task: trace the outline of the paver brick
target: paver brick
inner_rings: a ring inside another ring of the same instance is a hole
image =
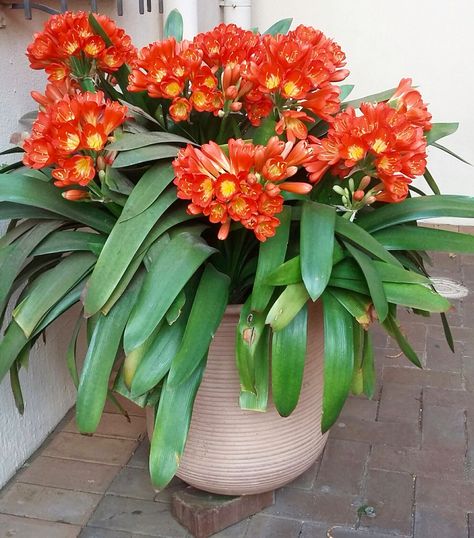
[[[348,418],[343,420],[338,421],[333,427],[330,434],[330,438],[357,441],[373,444],[384,444],[392,446],[400,447],[404,446],[409,447],[419,447],[421,440],[421,434],[417,424],[367,421],[352,418]]]
[[[127,421],[126,418],[119,414],[104,413],[97,429],[93,436],[100,436],[138,440],[142,438],[146,435],[146,422],[144,416],[130,416],[130,422]],[[66,432],[79,433],[76,426],[76,420],[74,416],[65,426],[62,430]]]
[[[465,462],[465,456],[463,451],[443,450],[408,448],[397,448],[384,445],[374,445],[369,462],[369,468],[393,471],[401,470],[419,476],[424,476],[441,479],[462,480],[465,474],[464,466]]]
[[[466,511],[472,511],[474,504],[474,484],[470,482],[447,480],[442,480],[425,477],[419,477],[417,480],[417,492],[416,497],[418,505],[428,506],[432,508],[441,510],[445,508],[454,509],[460,508]]]
[[[125,464],[130,457],[130,454],[136,445],[136,441],[130,440],[99,437],[84,436],[72,433],[64,432],[60,432],[55,435],[51,441],[42,452],[42,455],[59,458],[79,460],[88,462],[121,465]]]
[[[148,470],[138,468],[124,467],[113,481],[108,490],[109,494],[147,500],[153,500],[156,494],[151,482]]]
[[[324,493],[359,495],[362,481],[370,447],[368,444],[364,443],[343,440],[329,439],[324,452],[319,472],[314,486],[314,490]]]
[[[306,471],[288,485],[288,487],[297,488],[305,490],[309,490],[313,488],[313,486],[320,468],[321,460],[321,455],[316,462]]]
[[[277,491],[275,505],[264,510],[264,513],[290,519],[309,521],[316,523],[322,523],[350,525],[355,523],[357,519],[357,510],[362,503],[358,496],[350,495],[339,495],[326,493],[310,492],[293,488],[286,487]]]
[[[375,420],[379,403],[375,400],[370,400],[365,397],[349,397],[344,406],[340,415],[341,420],[348,417],[353,417],[365,420]]]
[[[18,482],[47,486],[64,489],[94,493],[104,493],[121,467],[116,466],[55,458],[44,456],[39,456],[19,473],[17,477]]]
[[[95,494],[52,488],[30,484],[12,483],[2,494],[0,498],[0,513],[3,513],[55,522],[83,525],[87,522],[94,509],[100,500],[100,496]]]
[[[474,409],[474,395],[464,390],[454,390],[426,387],[423,391],[423,403],[425,407],[437,406],[448,407],[454,407],[458,409],[467,409],[471,408]]]
[[[299,538],[302,526],[300,521],[277,518],[266,515],[256,515],[251,518],[247,529],[245,537],[248,538]]]
[[[466,450],[465,425],[465,413],[463,409],[459,409],[448,407],[430,406],[423,409],[423,425],[422,444],[423,448],[435,448],[459,450]]]
[[[133,538],[133,535],[131,533],[105,529],[89,527],[85,527],[80,534],[78,538]]]
[[[137,448],[133,451],[132,455],[127,463],[127,466],[148,469],[150,448],[150,444],[148,439],[144,439]]]
[[[431,334],[435,331],[431,329],[426,343],[427,347],[426,356],[426,368],[431,369],[429,370],[460,372],[462,365],[462,349],[456,348],[454,353],[451,351],[444,337],[437,331],[437,335]]]
[[[468,538],[468,530],[466,518],[466,514],[459,510],[450,511],[446,510],[435,510],[424,507],[417,507],[415,518],[415,538]]]
[[[80,526],[59,523],[55,523],[11,515],[4,514],[0,514],[0,538],[76,538],[79,534],[81,530]]]
[[[388,367],[384,367],[383,374],[383,383],[396,383],[406,385],[417,385],[423,387],[434,387],[448,389],[455,389],[462,390],[463,388],[461,373],[449,372],[439,372],[431,370],[425,370],[406,368]]]
[[[403,385],[392,383],[384,383],[381,394],[380,404],[378,414],[378,421],[386,421],[405,422],[418,425],[420,417],[421,399],[421,387],[414,385]]]
[[[134,499],[109,495],[106,495],[98,505],[93,515],[89,521],[88,526],[128,532],[133,533],[139,530],[143,534],[149,535],[153,537],[184,538],[186,531],[171,515],[168,504],[144,500]]]
[[[369,528],[375,531],[389,533],[396,533],[404,535],[411,534],[413,523],[414,479],[410,474],[404,473],[374,470],[369,470],[366,497],[366,504],[375,508],[375,517],[371,518],[363,516],[361,520],[361,526]]]

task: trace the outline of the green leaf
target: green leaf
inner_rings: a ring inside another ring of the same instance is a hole
[[[194,144],[191,140],[173,133],[153,131],[152,132],[136,133],[125,133],[121,135],[119,139],[107,146],[107,150],[112,151],[126,151],[133,150],[152,145],[161,144],[172,144],[176,143],[185,144]]]
[[[274,303],[271,308],[266,318],[265,323],[270,324],[274,332],[275,331],[279,331],[286,327],[301,309],[305,305],[309,298],[308,292],[303,284],[294,284],[286,287],[285,289]]]
[[[365,334],[364,346],[362,360],[363,386],[363,393],[370,399],[372,399],[375,393],[376,381],[374,354],[371,334],[367,331]]]
[[[271,137],[275,135],[276,121],[272,113],[263,120],[261,124],[255,131],[253,138],[253,143],[257,145],[257,144],[266,145]]]
[[[151,334],[163,318],[173,302],[188,281],[195,273],[207,258],[216,251],[200,238],[188,233],[184,233],[177,236],[167,243],[151,267],[145,279],[144,284],[131,315],[124,334],[124,347],[127,353],[142,344]]]
[[[100,253],[106,240],[106,236],[99,234],[90,232],[62,230],[62,231],[53,232],[32,251],[31,255],[34,256],[57,253],[77,251],[89,251],[98,256]]]
[[[474,254],[474,236],[467,234],[425,227],[417,227],[405,225],[399,225],[376,232],[373,236],[389,250],[429,250],[443,252]]]
[[[254,392],[241,390],[239,398],[240,409],[253,411],[266,412],[268,403],[270,376],[270,347],[269,343],[270,329],[268,326],[263,326],[261,334],[258,338],[253,355],[253,360],[252,365],[254,373]]]
[[[0,220],[21,219],[58,219],[58,214],[38,208],[37,207],[7,202],[0,202]]]
[[[174,37],[178,42],[183,40],[183,19],[181,13],[177,9],[173,9],[169,14],[165,22],[163,33],[163,38],[166,39],[170,37]]]
[[[384,288],[388,302],[430,312],[447,312],[451,307],[449,301],[431,289],[422,285],[414,284],[402,284],[386,282]]]
[[[24,347],[27,343],[28,339],[23,332],[19,325],[13,319],[8,326],[2,339],[0,342],[0,381],[2,381],[5,376],[9,371],[14,362],[21,352]]]
[[[183,311],[177,321],[171,325],[163,324],[154,340],[144,355],[135,373],[130,390],[133,397],[137,397],[142,395],[149,391],[159,384],[168,372],[172,361],[176,354],[181,344],[191,308],[195,291],[195,286],[192,280],[185,289],[186,296],[186,300]]]
[[[286,35],[289,30],[293,21],[293,18],[286,18],[278,21],[265,31],[262,35],[269,35],[276,36],[277,34],[281,34]]]
[[[213,337],[221,321],[227,306],[230,278],[226,275],[216,270],[212,264],[207,264],[205,268],[197,289],[181,345],[172,362],[167,382],[170,387],[176,386],[186,381],[199,365],[201,357],[207,353]]]
[[[51,184],[38,181],[32,178],[26,177],[16,173],[0,175],[0,202],[5,202],[33,206],[32,214],[26,213],[19,218],[29,218],[34,215],[41,215],[39,209],[45,210],[83,224],[99,231],[107,233],[112,229],[115,219],[108,213],[90,204],[82,202],[76,202],[72,203],[62,198],[59,189]]]
[[[275,406],[280,415],[286,417],[292,413],[298,402],[302,385],[306,354],[308,311],[306,304],[284,329],[273,333],[272,342],[272,358],[271,362],[272,380],[272,395]]]
[[[471,166],[472,164],[463,158],[444,146],[436,142],[435,142],[430,145],[444,152],[457,159],[466,164]]]
[[[135,217],[142,213],[156,201],[166,188],[173,180],[174,176],[174,170],[169,161],[163,161],[157,163],[146,171],[140,179],[130,195],[124,208],[118,220],[119,223]]]
[[[401,263],[391,254],[371,235],[367,231],[360,227],[359,223],[355,224],[341,217],[337,216],[336,219],[335,229],[337,234],[349,241],[362,250],[388,263],[401,266]],[[377,213],[384,209],[385,208],[377,209]]]
[[[167,382],[165,381],[158,406],[156,415],[155,426],[151,442],[149,469],[152,482],[159,489],[166,487],[177,471],[184,449],[190,424],[195,397],[200,384],[205,367],[206,360],[204,357],[198,366],[187,380],[176,387],[169,387]]]
[[[170,307],[166,314],[166,320],[169,325],[171,325],[176,322],[179,318],[182,312],[183,307],[186,301],[186,296],[183,289],[178,295]]]
[[[77,367],[76,352],[77,354],[77,341],[81,328],[82,324],[84,320],[83,315],[83,310],[81,309],[72,334],[66,353],[66,364],[70,375],[76,389],[78,388],[79,384],[79,377]]]
[[[451,331],[447,317],[444,313],[440,313],[441,318],[446,341],[448,345],[453,353],[455,352],[455,348],[453,336],[451,332]]]
[[[95,256],[89,253],[74,253],[65,258],[54,267],[40,275],[32,284],[25,297],[15,309],[13,315],[16,322],[22,329],[27,337],[31,336],[35,328],[50,309],[89,272],[96,260]]]
[[[411,346],[402,333],[398,324],[397,320],[390,314],[387,318],[382,324],[385,329],[396,341],[402,351],[409,360],[417,367],[422,368],[421,363],[416,353]]]
[[[19,366],[18,362],[15,362],[10,369],[10,384],[16,407],[20,415],[24,415],[24,401],[21,388],[19,376]],[[25,346],[26,352],[29,353],[29,350],[28,346]]]
[[[112,165],[113,168],[120,168],[129,167],[134,165],[162,159],[167,159],[176,157],[180,147],[168,144],[156,144],[154,145],[128,151],[123,151],[118,154]]]
[[[300,260],[302,279],[313,302],[320,296],[326,287],[330,277],[333,265],[334,235],[335,230],[336,212],[334,207],[309,201],[303,203],[300,234]]]
[[[274,269],[284,262],[288,244],[291,220],[291,208],[286,206],[280,216],[280,225],[277,229],[275,236],[260,244],[256,273],[252,292],[251,309],[260,312],[265,310],[274,290],[274,287],[266,283],[267,275]]]
[[[2,312],[8,300],[10,291],[14,281],[26,260],[36,246],[54,230],[63,224],[63,222],[54,220],[55,221],[48,221],[38,224],[24,234],[18,239],[9,245],[3,247],[0,251],[0,272],[2,276],[0,280],[0,310]]]
[[[249,296],[242,307],[239,318],[236,334],[236,362],[240,381],[241,397],[241,402],[245,403],[247,399],[245,392],[256,397],[256,367],[257,355],[259,348],[259,343],[260,339],[264,333],[265,323],[265,313],[256,312],[252,312],[251,307],[252,296]]]
[[[381,279],[383,282],[414,283],[429,285],[431,280],[415,271],[408,271],[400,267],[376,260],[372,261]],[[364,278],[362,272],[354,261],[355,260],[347,259],[335,266],[332,273],[332,277],[337,278],[351,279],[360,280]]]
[[[300,260],[300,256],[296,256],[277,267],[267,275],[266,282],[273,286],[277,286],[301,283],[302,281]]]
[[[394,225],[417,220],[436,217],[463,217],[474,218],[474,197],[454,195],[431,195],[433,196],[408,198],[401,202],[396,204],[387,204],[379,208],[375,211],[362,215],[357,220],[357,224],[370,233],[387,228]]]
[[[388,90],[387,90],[360,98],[349,101],[342,103],[341,108],[343,109],[348,107],[352,107],[356,109],[359,108],[362,103],[376,103],[386,101],[392,97],[395,92],[397,88],[393,88]]]
[[[341,102],[345,100],[352,92],[355,86],[350,84],[345,84],[347,85],[342,85],[338,88],[340,88],[340,93],[339,98]]]
[[[351,384],[351,392],[355,395],[359,395],[363,393],[363,376],[362,365],[365,331],[357,321],[353,318],[353,331],[354,353],[354,366]]]
[[[367,296],[356,292],[339,288],[329,287],[328,292],[336,298],[356,320],[359,324],[368,326],[371,320],[370,319],[369,310],[372,303],[371,299]]]
[[[146,237],[157,221],[176,199],[176,195],[173,189],[169,189],[148,208],[133,219],[117,223],[110,234],[102,250],[88,284],[88,288],[84,303],[86,317],[92,315],[99,311],[109,299],[115,289],[142,245]]]
[[[126,323],[139,292],[143,279],[139,274],[111,310],[107,316],[100,315],[95,324],[81,373],[77,396],[76,413],[77,427],[81,433],[93,433],[99,424],[107,396],[110,376]]]
[[[346,247],[356,261],[363,273],[376,311],[378,319],[382,322],[385,320],[388,314],[388,304],[381,277],[372,259],[364,253],[347,243],[346,242]]]
[[[324,334],[324,381],[323,400],[322,431],[325,432],[334,424],[338,417],[350,390],[352,380],[354,361],[353,328],[352,317],[342,305],[329,293],[325,292],[322,296],[323,304]]]
[[[16,220],[12,220],[9,224],[8,228],[5,233],[0,239],[0,249],[10,244],[15,241],[37,225],[41,223],[41,219],[29,219],[22,222],[17,222]]]
[[[425,133],[426,140],[428,145],[432,144],[438,140],[447,136],[454,133],[459,127],[459,123],[433,123],[432,127],[429,131]]]
[[[439,195],[441,194],[440,190],[435,180],[427,168],[426,167],[424,175],[423,173],[423,175],[428,185],[434,194]]]

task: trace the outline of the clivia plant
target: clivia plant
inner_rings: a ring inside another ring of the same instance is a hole
[[[3,153],[22,154],[19,160],[0,169],[0,218],[11,221],[0,243],[0,306],[4,317],[10,302],[15,301],[0,347],[0,379],[9,373],[19,411],[24,408],[18,373],[27,363],[31,347],[50,324],[76,303],[83,305],[65,358],[77,388],[77,426],[82,433],[94,433],[107,399],[118,393],[140,404],[156,407],[156,432],[152,444],[150,469],[154,483],[161,488],[173,477],[179,463],[211,342],[228,304],[243,304],[236,334],[236,365],[241,381],[240,404],[243,409],[265,411],[270,384],[274,404],[282,417],[291,414],[298,402],[304,367],[309,303],[322,301],[324,324],[324,386],[322,428],[325,432],[335,422],[349,393],[373,395],[375,380],[371,325],[380,323],[414,365],[422,366],[396,316],[401,308],[422,316],[441,314],[448,344],[453,345],[446,316],[451,304],[435,290],[428,276],[426,250],[474,253],[473,236],[419,226],[417,220],[434,217],[474,217],[474,198],[441,194],[426,165],[428,146],[453,154],[437,141],[456,130],[457,124],[434,123],[421,95],[407,78],[395,88],[361,99],[347,100],[353,86],[340,84],[349,74],[341,47],[318,30],[302,25],[289,32],[291,20],[282,20],[262,34],[223,24],[188,41],[182,39],[182,17],[174,11],[166,23],[164,39],[137,51],[128,36],[106,16],[71,12],[51,17],[26,50],[32,69],[43,69],[49,75],[45,93],[31,92],[40,108],[28,133],[15,137],[16,146]],[[76,364],[76,343],[82,324],[87,326],[88,349],[80,372]],[[414,178],[424,177],[426,188],[414,187]]]

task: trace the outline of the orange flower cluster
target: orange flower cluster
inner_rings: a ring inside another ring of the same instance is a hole
[[[345,56],[338,45],[314,28],[301,25],[286,35],[262,36],[262,61],[250,61],[245,74],[254,85],[254,90],[246,98],[246,109],[250,120],[254,125],[258,125],[266,110],[271,109],[273,104],[283,103],[283,107],[293,110],[302,108],[329,122],[333,114],[339,112],[339,88],[330,84],[345,79],[349,72],[342,68],[345,64]],[[299,130],[290,130],[289,137],[306,138],[307,130],[302,121],[312,121],[311,117],[300,118]],[[281,121],[278,128],[282,132],[286,128],[288,113],[283,112]]]
[[[414,178],[423,174],[426,166],[426,139],[423,132],[431,128],[431,117],[419,93],[411,87],[411,80],[404,79],[389,102],[374,104],[367,103],[360,105],[362,115],[357,116],[355,110],[349,107],[337,115],[326,138],[319,140],[311,137],[316,159],[307,166],[312,183],[318,181],[329,168],[335,174],[344,177],[350,175],[354,167],[365,172],[369,176],[380,180],[378,200],[386,202],[399,202],[405,199],[408,193],[408,186]]]
[[[301,165],[305,165],[312,157],[312,150],[304,140],[295,144],[282,142],[276,136],[271,138],[266,146],[249,143],[239,139],[230,139],[228,145],[228,155],[213,141],[197,149],[190,145],[180,151],[173,165],[176,176],[174,182],[177,186],[179,199],[192,200],[187,209],[190,214],[205,214],[212,223],[221,223],[218,239],[225,239],[229,232],[231,220],[240,222],[244,227],[253,231],[258,240],[263,241],[274,235],[279,222],[275,216],[283,210],[282,190],[304,194],[311,190],[311,185],[300,182],[286,182],[285,180],[295,174]]]
[[[192,43],[185,42],[177,43],[172,39],[155,43],[141,50],[130,79],[129,91],[147,91],[150,97],[172,99],[170,115],[175,122],[188,120],[191,110],[212,112],[216,115],[244,111],[252,124],[256,126],[275,109],[280,115],[277,132],[282,133],[286,130],[289,140],[304,139],[307,135],[306,122],[314,122],[313,117],[301,112],[302,109],[328,121],[340,110],[339,89],[331,83],[345,79],[349,71],[341,68],[345,65],[345,57],[339,46],[320,32],[309,27],[301,26],[286,36],[280,35],[275,36],[255,34],[232,25],[221,24],[211,31],[199,34]]]
[[[95,161],[102,153],[109,136],[115,128],[124,122],[128,109],[117,102],[105,100],[103,92],[87,93],[63,96],[53,103],[48,104],[39,114],[33,126],[31,136],[24,141],[25,153],[23,159],[24,165],[38,169],[55,164],[59,166],[52,173],[56,186],[63,187],[76,184],[84,186],[92,180],[96,173]]]
[[[103,38],[95,33],[89,22],[88,14],[84,12],[65,12],[67,13],[52,16],[46,23],[43,31],[35,34],[34,41],[27,47],[27,54],[32,69],[45,69],[50,81],[63,80],[71,74],[78,76],[86,76],[93,72],[94,67],[111,74],[118,69],[125,63],[133,63],[137,51],[131,42],[131,38],[109,18],[103,15],[95,15],[96,19],[101,26],[107,36],[109,46]]]

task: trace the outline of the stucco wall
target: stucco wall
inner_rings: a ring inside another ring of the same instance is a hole
[[[54,428],[74,402],[75,391],[66,368],[64,358],[71,332],[70,326],[74,321],[73,315],[65,315],[49,330],[45,345],[40,341],[31,353],[29,370],[21,370],[20,377],[26,403],[24,416],[20,417],[16,411],[7,378],[0,384],[0,488],[15,471],[41,444],[50,431]],[[30,70],[24,52],[33,32],[40,29],[47,16],[35,10],[33,22],[24,20],[22,12],[3,9],[6,26],[0,30],[0,67],[1,71],[0,98],[0,148],[6,147],[11,133],[17,129],[17,120],[23,114],[36,108],[29,95],[32,89],[42,90],[45,84],[44,74]],[[158,38],[160,19],[156,5],[154,14],[141,17],[138,13],[138,2],[124,2],[127,10],[122,18],[118,18],[118,23],[128,30],[137,46],[142,46]],[[100,0],[100,7],[108,7],[112,14],[115,1]],[[69,2],[70,7],[77,9],[86,7],[86,2]]]

